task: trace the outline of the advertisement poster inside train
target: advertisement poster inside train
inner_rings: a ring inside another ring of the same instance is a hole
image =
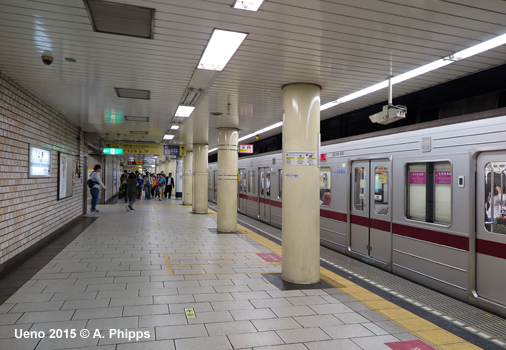
[[[409,175],[409,183],[412,184],[426,184],[426,172],[410,172]]]
[[[435,174],[435,184],[450,185],[451,183],[451,171],[436,171]]]

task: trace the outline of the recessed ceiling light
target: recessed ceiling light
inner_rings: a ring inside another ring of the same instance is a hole
[[[153,35],[155,9],[117,3],[108,1],[96,0],[84,0],[94,31],[103,33],[124,35],[143,38],[153,39]]]
[[[167,134],[165,135],[164,135],[163,139],[166,140],[172,140],[175,136],[176,135]]]
[[[199,63],[197,68],[207,70],[222,71],[245,39],[248,34],[245,33],[215,29],[208,43]]]
[[[127,121],[144,122],[149,122],[149,117],[145,117],[131,116],[124,116],[124,119]]]
[[[181,127],[178,125],[172,125],[171,128],[173,130],[177,130]]]
[[[175,114],[175,117],[185,117],[185,118],[189,117],[192,113],[194,111],[195,107],[191,106],[179,106]]]
[[[253,11],[257,11],[262,4],[264,0],[236,0],[233,6],[233,8],[243,10]]]
[[[125,88],[117,88],[115,87],[116,92],[118,97],[122,98],[141,99],[150,100],[150,91],[148,90],[131,89]]]

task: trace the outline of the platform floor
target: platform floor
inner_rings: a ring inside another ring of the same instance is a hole
[[[89,215],[98,218],[31,277],[0,306],[0,349],[139,349],[280,349],[342,349],[346,350],[373,349],[505,349],[506,323],[503,319],[322,247],[321,284],[314,289],[301,289],[296,286],[283,285],[279,277],[281,248],[278,229],[241,216],[238,234],[216,234],[216,213],[211,209],[207,215],[190,214],[190,208],[173,199],[161,201],[139,201],[134,206],[135,212],[127,212],[123,201],[113,205],[99,205],[100,213]],[[0,289],[6,286],[5,278],[0,281]]]

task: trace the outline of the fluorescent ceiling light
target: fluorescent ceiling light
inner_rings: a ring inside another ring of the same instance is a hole
[[[207,152],[210,153],[218,150],[218,148],[214,148],[210,150]]]
[[[177,130],[181,127],[178,125],[172,125],[171,128],[173,130]]]
[[[165,135],[164,135],[163,139],[166,140],[172,140],[175,136],[176,135],[167,134]]]
[[[247,33],[244,33],[215,29],[208,43],[199,63],[197,68],[201,69],[218,71],[222,71],[246,37]]]
[[[263,133],[281,126],[283,125],[283,122],[279,122],[277,123],[272,125],[265,128],[259,130],[253,133],[247,135],[238,139],[239,142],[249,138]]]
[[[194,111],[195,107],[191,106],[179,106],[175,114],[175,117],[185,117],[185,118],[189,117],[192,113]]]
[[[262,4],[264,0],[236,0],[233,6],[233,8],[243,10],[253,11],[257,11]]]
[[[506,34],[504,34],[489,40],[440,59],[417,68],[400,75],[391,78],[392,85],[405,81],[429,72],[475,55],[497,47],[506,44]],[[345,96],[320,106],[320,111],[322,111],[340,104],[388,87],[389,82],[386,80],[369,87]]]

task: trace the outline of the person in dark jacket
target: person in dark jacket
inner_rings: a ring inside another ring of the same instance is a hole
[[[129,203],[126,207],[127,211],[131,211],[130,210],[134,211],[133,207],[132,207],[136,200],[137,192],[137,187],[138,183],[137,181],[134,173],[130,173],[128,179],[127,184],[127,188],[126,193],[129,199]]]

